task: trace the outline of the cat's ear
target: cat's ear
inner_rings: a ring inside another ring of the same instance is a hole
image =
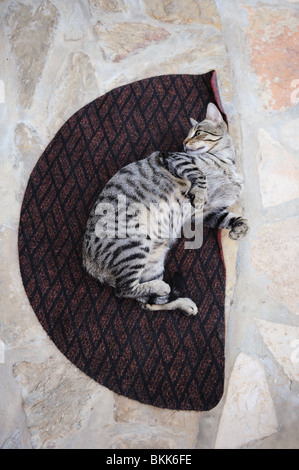
[[[191,117],[190,118],[190,122],[193,127],[197,125],[198,123],[196,120]]]
[[[209,103],[207,108],[207,112],[206,119],[214,122],[217,124],[219,124],[224,121],[220,112],[216,106],[212,103]]]

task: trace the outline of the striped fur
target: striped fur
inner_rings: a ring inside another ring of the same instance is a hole
[[[184,143],[184,152],[165,153],[157,151],[145,159],[129,164],[114,175],[106,185],[93,208],[88,219],[83,245],[83,263],[88,272],[100,281],[113,286],[118,297],[135,298],[151,310],[173,310],[177,308],[188,315],[196,315],[197,307],[192,300],[181,297],[175,285],[171,287],[163,281],[164,263],[167,253],[175,239],[180,235],[182,227],[190,213],[186,214],[186,203],[191,201],[193,209],[191,215],[201,213],[205,224],[209,226],[229,229],[230,238],[239,239],[248,232],[247,220],[226,210],[239,198],[243,183],[241,177],[236,171],[234,146],[221,115],[216,106],[210,103],[207,110],[206,119],[200,123],[191,118],[192,127]],[[172,220],[172,232],[168,233],[170,220]]]

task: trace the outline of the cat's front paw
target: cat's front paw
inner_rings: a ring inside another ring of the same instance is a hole
[[[207,192],[205,189],[201,189],[199,190],[194,192],[190,197],[192,206],[196,209],[202,209],[207,200]]]
[[[233,239],[234,240],[238,240],[243,237],[248,233],[249,229],[248,223],[247,219],[240,217],[238,217],[233,223],[231,231],[229,233],[229,237]]]

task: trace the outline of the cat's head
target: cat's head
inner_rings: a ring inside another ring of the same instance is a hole
[[[222,139],[226,135],[228,135],[227,126],[219,110],[213,103],[208,103],[206,118],[203,121],[199,122],[192,118],[190,120],[192,127],[183,143],[185,151],[189,154],[200,154],[212,150]]]

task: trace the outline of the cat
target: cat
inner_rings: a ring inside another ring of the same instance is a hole
[[[91,211],[87,223],[83,244],[83,264],[88,273],[103,283],[115,287],[115,294],[119,297],[136,299],[149,310],[178,310],[187,315],[196,315],[198,311],[196,304],[189,298],[181,297],[175,288],[163,281],[165,259],[168,251],[180,232],[187,219],[200,215],[204,225],[214,228],[229,229],[229,236],[236,241],[247,234],[249,227],[246,219],[227,210],[239,197],[243,187],[243,178],[236,170],[234,145],[226,124],[219,110],[213,103],[209,103],[204,121],[198,122],[190,117],[192,127],[183,143],[184,152],[155,152],[146,158],[132,163],[119,170],[107,183]],[[169,232],[169,219],[173,221],[171,234]]]

